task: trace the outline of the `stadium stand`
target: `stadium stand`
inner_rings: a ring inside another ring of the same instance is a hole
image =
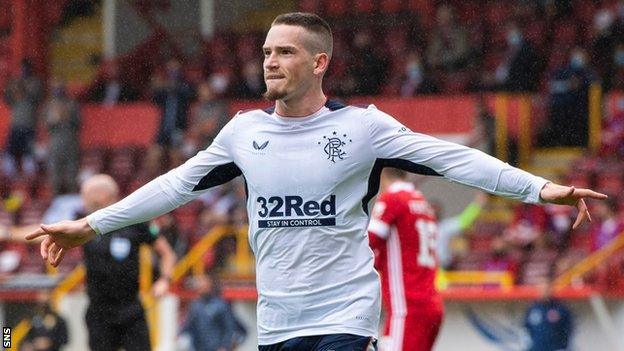
[[[568,229],[573,213],[560,213],[548,208],[533,216],[543,217],[539,230],[525,224],[518,230],[516,223],[533,218],[517,218],[514,207],[505,201],[494,201],[465,236],[452,242],[455,255],[451,271],[505,273],[503,280],[492,283],[487,277],[474,283],[446,281],[441,285],[447,288],[471,286],[498,287],[509,277],[519,296],[527,296],[523,286],[541,284],[552,272],[566,279],[571,270],[587,266],[587,274],[576,274],[568,285],[582,286],[620,296],[624,290],[624,252],[620,246],[613,253],[586,265],[586,260],[624,235],[624,98],[620,90],[624,85],[624,71],[613,59],[618,44],[624,45],[624,3],[616,1],[568,1],[569,6],[558,6],[559,2],[491,1],[361,0],[345,1],[297,0],[296,9],[318,13],[328,18],[334,29],[336,51],[326,85],[331,95],[353,103],[372,101],[399,116],[414,109],[437,116],[436,121],[404,121],[417,124],[420,131],[443,136],[464,136],[472,132],[479,97],[482,93],[497,125],[495,143],[504,143],[504,157],[528,132],[531,153],[528,166],[546,176],[556,176],[573,186],[593,188],[612,195],[615,217],[610,219],[595,214],[594,223],[571,233]],[[83,123],[81,140],[80,177],[103,172],[113,175],[125,195],[168,168],[178,164],[189,156],[184,143],[172,149],[162,149],[153,145],[158,122],[158,110],[150,101],[150,80],[165,73],[164,64],[172,51],[165,48],[171,39],[159,28],[153,28],[151,35],[130,52],[115,59],[124,82],[139,92],[139,102],[107,107],[86,102],[89,90],[104,79],[105,62],[92,83],[77,86],[72,96],[81,103]],[[602,90],[605,115],[597,129],[590,129],[589,148],[567,150],[551,149],[563,161],[561,166],[540,166],[535,137],[548,120],[549,80],[553,71],[569,64],[571,51],[580,45],[590,54],[587,66],[599,76]],[[217,35],[200,43],[199,57],[186,57],[184,71],[190,84],[208,83],[229,106],[229,112],[265,106],[266,102],[242,100],[235,83],[243,81],[244,65],[259,56],[263,33],[220,29]],[[53,198],[45,156],[46,134],[40,131],[37,140],[37,176],[9,178],[3,168],[0,183],[0,228],[21,227],[40,223]],[[184,244],[178,255],[186,255],[205,240],[204,234],[241,221],[240,209],[230,202],[238,200],[234,186],[209,194],[171,213]],[[254,298],[248,262],[249,249],[243,246],[237,231],[228,227],[228,232],[196,255],[196,264],[189,264],[184,276],[217,268],[232,276],[225,288],[229,298]],[[51,276],[50,287],[75,270],[82,260],[80,250],[71,251],[57,271],[43,265],[36,246],[0,239],[0,294],[12,278]],[[537,55],[535,89],[510,89],[528,95],[506,95],[510,90],[497,75],[506,68],[514,52],[509,43],[509,27],[500,24],[514,24]],[[426,55],[440,21],[440,9],[445,5],[452,9],[451,24],[465,30],[464,44],[469,48],[464,59],[449,66],[434,67]],[[0,11],[0,91],[15,72],[12,60],[12,11]],[[427,89],[411,89],[408,97],[403,94],[410,68],[420,65],[417,80],[428,84]],[[10,109],[0,103],[0,145],[5,145]],[[606,223],[620,229],[598,246],[599,234]],[[63,26],[61,1],[50,16],[52,27]],[[512,229],[532,239],[520,245],[509,238]],[[175,287],[180,296],[194,296],[182,278]],[[522,127],[523,101],[528,101],[530,125]],[[377,80],[367,81],[362,72],[376,71]],[[10,9],[12,1],[0,0],[0,9]],[[46,79],[48,72],[39,65],[37,73]],[[243,270],[236,266],[242,261],[247,265]],[[448,296],[457,297],[450,288]]]

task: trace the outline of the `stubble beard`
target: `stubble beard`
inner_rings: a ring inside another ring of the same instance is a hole
[[[262,96],[266,99],[270,101],[274,101],[283,99],[287,96],[287,92],[283,89],[271,89],[267,88],[267,90]]]

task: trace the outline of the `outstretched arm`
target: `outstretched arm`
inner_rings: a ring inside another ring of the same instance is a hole
[[[29,240],[44,236],[41,246],[41,255],[54,266],[58,265],[62,259],[66,250],[83,244],[91,240],[98,234],[104,234],[134,224],[147,221],[157,216],[170,211],[192,200],[209,188],[226,182],[242,174],[230,156],[229,138],[233,131],[232,120],[220,133],[210,147],[195,156],[179,167],[153,180],[119,202],[93,213],[85,218],[74,221],[64,221],[49,225],[43,225],[25,237]]]
[[[605,199],[606,195],[587,189],[577,189],[556,184],[512,166],[477,150],[410,131],[392,117],[372,107],[368,107],[365,119],[369,126],[371,138],[371,147],[379,159],[383,160],[386,166],[401,168],[412,172],[442,176],[452,181],[480,189],[490,193],[532,203],[550,203],[574,206],[580,211],[575,224],[575,228],[586,219],[590,220],[584,198]]]

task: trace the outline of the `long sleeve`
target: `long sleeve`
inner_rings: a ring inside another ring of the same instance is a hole
[[[134,224],[147,221],[155,217],[168,212],[192,200],[211,187],[225,183],[241,174],[231,155],[229,141],[234,129],[233,125],[236,121],[236,117],[222,129],[208,149],[202,151],[182,165],[151,181],[122,200],[110,206],[95,212],[87,217],[88,223],[99,234],[103,234]]]
[[[371,146],[378,159],[385,159],[385,165],[404,169],[409,171],[442,176],[454,182],[481,189],[487,192],[531,203],[538,203],[540,190],[549,181],[513,167],[480,151],[425,135],[412,132],[392,117],[378,110],[372,105],[365,111],[365,120],[369,127],[371,138]]]

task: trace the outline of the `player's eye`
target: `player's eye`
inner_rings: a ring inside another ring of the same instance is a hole
[[[269,55],[270,57],[271,51],[269,50],[263,50],[264,54],[264,56],[268,57]]]
[[[281,54],[285,55],[292,54],[292,50],[290,49],[282,49],[281,52]]]

